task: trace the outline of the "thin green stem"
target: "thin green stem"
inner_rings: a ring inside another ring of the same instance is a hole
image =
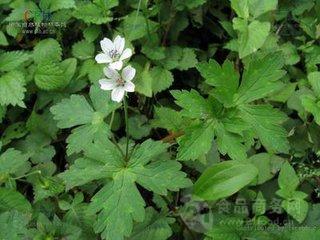
[[[112,129],[112,125],[114,120],[115,113],[115,109],[113,112],[112,110],[112,113],[109,125],[110,127],[110,129]]]
[[[41,171],[39,170],[35,170],[37,171],[34,171],[24,175],[18,177],[12,178],[10,179],[17,180],[18,180],[18,179],[26,177],[32,175],[37,174],[41,174]]]
[[[128,159],[129,153],[128,155],[129,151],[129,132],[128,115],[128,107],[126,97],[124,97],[123,100],[123,104],[125,116],[126,132],[126,145],[125,158],[126,162]]]

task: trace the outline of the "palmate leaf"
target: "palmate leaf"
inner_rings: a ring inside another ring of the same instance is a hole
[[[246,122],[252,126],[260,140],[262,144],[269,152],[278,153],[287,153],[290,147],[287,138],[287,133],[284,127],[280,126],[287,118],[285,114],[269,105],[248,105],[246,106],[241,106],[240,108],[241,116]]]
[[[213,96],[227,107],[232,105],[234,95],[237,91],[239,84],[239,73],[235,69],[233,65],[230,61],[226,60],[221,67],[215,60],[211,59],[210,58],[209,62],[203,62],[197,65],[197,69],[208,84],[215,87],[215,88],[211,93]]]
[[[132,231],[134,221],[140,222],[144,220],[145,211],[144,209],[145,203],[137,188],[136,183],[149,190],[159,194],[166,195],[168,190],[174,191],[191,185],[191,181],[186,178],[186,174],[180,171],[181,165],[176,161],[166,159],[164,154],[169,145],[163,143],[147,140],[135,148],[128,163],[125,163],[121,155],[113,144],[109,143],[96,142],[88,146],[83,158],[77,159],[70,169],[60,175],[66,183],[68,188],[81,185],[94,180],[103,179],[108,179],[107,184],[93,197],[89,207],[89,212],[94,213],[98,213],[98,218],[94,225],[95,232],[101,232],[104,239],[110,239],[121,240],[125,237],[129,237]],[[163,156],[164,159],[156,160]]]
[[[53,114],[59,128],[64,128],[77,127],[72,130],[72,134],[67,138],[68,148],[67,153],[70,154],[79,152],[84,149],[86,145],[96,139],[104,138],[110,134],[109,126],[104,122],[104,118],[114,110],[119,107],[119,104],[112,102],[109,94],[101,90],[97,86],[93,85],[90,90],[90,96],[93,106],[91,106],[84,96],[78,95],[73,95],[68,99],[64,99],[59,103],[50,108]]]
[[[130,240],[138,240],[145,239],[160,240],[164,240],[168,239],[171,235],[172,231],[169,225],[173,223],[175,219],[161,215],[159,216],[155,210],[150,207],[146,209],[145,216],[145,220],[142,222],[135,225],[132,233],[129,237],[125,239]]]
[[[207,153],[211,148],[214,137],[214,126],[213,122],[206,122],[208,123],[203,123],[196,125],[190,127],[185,130],[185,134],[181,137],[180,137],[178,141],[179,145],[177,158],[181,160],[194,160],[203,155]]]
[[[236,104],[240,104],[252,102],[252,101],[263,98],[269,94],[280,89],[284,85],[278,80],[283,77],[286,73],[282,68],[284,63],[283,57],[278,53],[273,53],[275,54],[265,56],[265,57],[258,59],[252,60],[249,64],[245,66],[245,70],[242,77],[242,81],[237,93]]]

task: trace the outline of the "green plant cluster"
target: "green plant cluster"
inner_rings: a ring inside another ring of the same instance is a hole
[[[71,0],[0,0],[0,240],[34,239],[39,240],[67,239],[146,240],[186,239],[231,240],[318,240],[320,236],[320,0]],[[135,93],[127,93],[126,102],[112,102],[109,91],[100,90],[99,79],[103,78],[103,64],[98,64],[94,58],[101,51],[100,42],[105,37],[113,39],[118,35],[125,38],[126,46],[134,51],[129,63],[136,69]]]

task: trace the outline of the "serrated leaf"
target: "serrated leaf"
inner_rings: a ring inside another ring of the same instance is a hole
[[[0,179],[6,178],[6,175],[14,174],[18,173],[22,174],[26,172],[27,172],[30,167],[27,156],[22,154],[21,152],[16,150],[12,148],[10,148],[0,155]]]
[[[208,63],[201,63],[197,65],[197,68],[200,73],[205,79],[208,84],[215,87],[211,94],[227,107],[233,103],[233,96],[237,91],[239,83],[239,75],[230,61],[226,60],[221,67],[214,59],[210,59]]]
[[[235,30],[239,31],[238,44],[238,50],[240,58],[243,58],[247,56],[252,53],[256,52],[259,48],[261,48],[268,36],[271,26],[269,22],[261,22],[256,20],[252,21],[248,26],[246,22],[244,20],[237,18],[236,17],[233,21],[233,25],[235,29]]]
[[[60,45],[58,41],[54,39],[50,38],[48,38],[41,41],[35,46],[33,55],[34,61],[38,64],[49,61],[56,62],[61,61],[62,50]]]
[[[103,239],[123,240],[124,236],[129,237],[132,231],[133,225],[133,221],[141,222],[144,218],[145,211],[144,209],[145,203],[134,183],[134,175],[124,169],[114,176],[113,181],[104,186],[92,199],[92,201],[89,206],[89,212],[99,212],[97,220],[94,225],[95,232],[100,232]]]
[[[25,80],[24,75],[20,72],[16,71],[12,71],[5,74],[0,77],[0,104],[5,106],[10,104],[14,106],[19,105],[17,106],[24,107],[25,107],[25,105],[23,101],[24,97],[24,94],[26,90],[25,87]]]
[[[157,66],[151,69],[150,72],[152,80],[152,91],[154,94],[162,91],[170,87],[174,81],[173,76],[171,72],[161,67]]]
[[[253,60],[247,65],[243,75],[241,84],[238,90],[238,95],[236,100],[237,104],[248,103],[258,99],[262,98],[275,91],[280,89],[284,85],[280,82],[278,80],[284,76],[286,72],[280,68],[283,68],[284,62],[282,57],[279,53],[275,53],[277,54],[268,55],[263,58],[259,59]]]
[[[230,196],[238,191],[250,183],[258,174],[258,170],[251,164],[235,161],[224,161],[226,162],[219,163],[210,167],[206,170],[204,172],[197,181],[194,186],[194,194],[199,197],[203,199],[212,201],[216,200]]]
[[[190,181],[186,178],[186,174],[180,171],[181,165],[177,162],[169,159],[157,160],[156,158],[165,153],[168,145],[161,142],[157,142],[148,140],[136,147],[127,165],[115,145],[103,143],[98,141],[89,145],[85,152],[85,157],[78,159],[70,169],[60,175],[66,182],[68,188],[75,186],[84,184],[93,180],[104,179],[109,180],[105,186],[92,198],[92,202],[89,206],[89,212],[94,213],[98,213],[98,218],[93,227],[97,233],[102,233],[102,238],[107,239],[117,239],[121,240],[130,236],[133,226],[133,221],[141,222],[144,218],[145,211],[144,209],[145,203],[138,190],[135,182],[139,183],[146,188],[161,194],[167,194],[168,190],[176,191],[180,188],[190,186]],[[149,151],[151,147],[154,151]]]
[[[278,1],[279,0],[248,0],[249,4],[250,13],[256,18],[265,13],[269,11],[271,11],[277,9]]]
[[[11,51],[9,52],[5,52],[0,55],[0,70],[3,71],[11,71],[17,68],[23,63],[29,59],[30,59],[30,54],[26,52],[20,51]]]
[[[28,236],[28,232],[27,225],[30,219],[27,215],[17,211],[7,211],[5,212],[0,214],[0,239],[7,240],[21,240],[21,238],[27,238]]]
[[[214,136],[214,126],[212,122],[204,123],[189,127],[190,128],[185,129],[185,134],[181,137],[180,137],[178,141],[179,145],[177,158],[181,160],[194,160],[207,153],[211,148]]]
[[[208,101],[201,96],[197,91],[192,89],[190,92],[185,90],[180,91],[178,90],[174,90],[170,93],[174,96],[175,100],[176,98],[175,103],[184,109],[181,110],[182,115],[185,116],[192,118],[197,118],[204,119],[209,117],[213,115],[213,109],[209,101]]]
[[[45,0],[46,4],[45,9],[49,9],[53,12],[58,10],[65,9],[74,8],[75,6],[75,1],[73,0]]]
[[[134,226],[133,231],[129,238],[127,239],[134,240],[149,239],[158,240],[165,240],[169,238],[172,234],[172,231],[169,224],[172,224],[174,221],[174,219],[166,217],[161,214],[157,213],[156,211],[151,208],[147,208],[146,210],[145,219],[142,223],[138,223]]]
[[[85,97],[78,95],[70,95],[72,96],[68,99],[64,99],[59,103],[52,107],[51,106],[51,111],[54,116],[54,119],[58,121],[57,125],[58,125],[59,128],[69,128],[71,127],[88,123],[91,123],[92,119],[93,119],[94,111],[85,98]]]
[[[83,40],[76,43],[72,46],[72,52],[73,56],[79,59],[83,60],[88,59],[93,57],[94,51],[94,47],[93,43],[88,42],[84,40]]]
[[[11,210],[16,210],[20,212],[30,212],[32,208],[31,209],[31,205],[22,194],[12,189],[2,188],[0,188],[0,212]]]
[[[112,19],[113,18],[109,16],[110,14],[107,10],[106,13],[103,9],[96,5],[92,3],[87,3],[76,8],[74,12],[73,11],[73,16],[78,19],[82,20],[87,23],[90,24],[90,23],[99,24],[107,23],[111,21]]]
[[[241,113],[241,117],[249,124],[250,124],[257,134],[262,144],[267,150],[271,152],[282,153],[287,153],[290,147],[287,138],[287,133],[285,129],[281,125],[286,119],[286,115],[277,109],[273,108],[269,105],[248,105],[240,107]]]
[[[156,106],[155,111],[155,118],[152,123],[153,126],[163,128],[174,131],[178,131],[182,129],[183,124],[183,120],[181,115],[179,112],[172,109],[171,108],[161,107],[157,108]]]
[[[60,63],[50,62],[46,62],[40,63],[37,67],[35,75],[35,82],[38,87],[44,90],[56,90],[67,86],[69,83],[75,72],[76,68],[76,63],[77,65],[76,59],[72,58],[70,58],[65,60]]]

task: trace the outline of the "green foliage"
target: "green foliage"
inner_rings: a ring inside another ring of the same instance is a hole
[[[1,0],[0,5],[0,142],[0,240],[100,239],[115,240],[233,239],[280,240],[320,239],[319,222],[320,180],[320,46],[320,0],[232,0],[224,1],[190,0],[127,1],[111,0]],[[118,60],[119,41],[115,50],[100,43],[105,37],[114,41],[117,36],[125,37],[124,49],[130,48],[133,55],[123,60],[123,67],[130,65],[136,70],[133,80],[134,91],[125,92],[124,101],[117,103],[112,100],[112,91],[102,90],[99,81],[108,77],[105,69],[110,63],[99,64],[95,59],[99,53],[114,54],[111,60]]]

